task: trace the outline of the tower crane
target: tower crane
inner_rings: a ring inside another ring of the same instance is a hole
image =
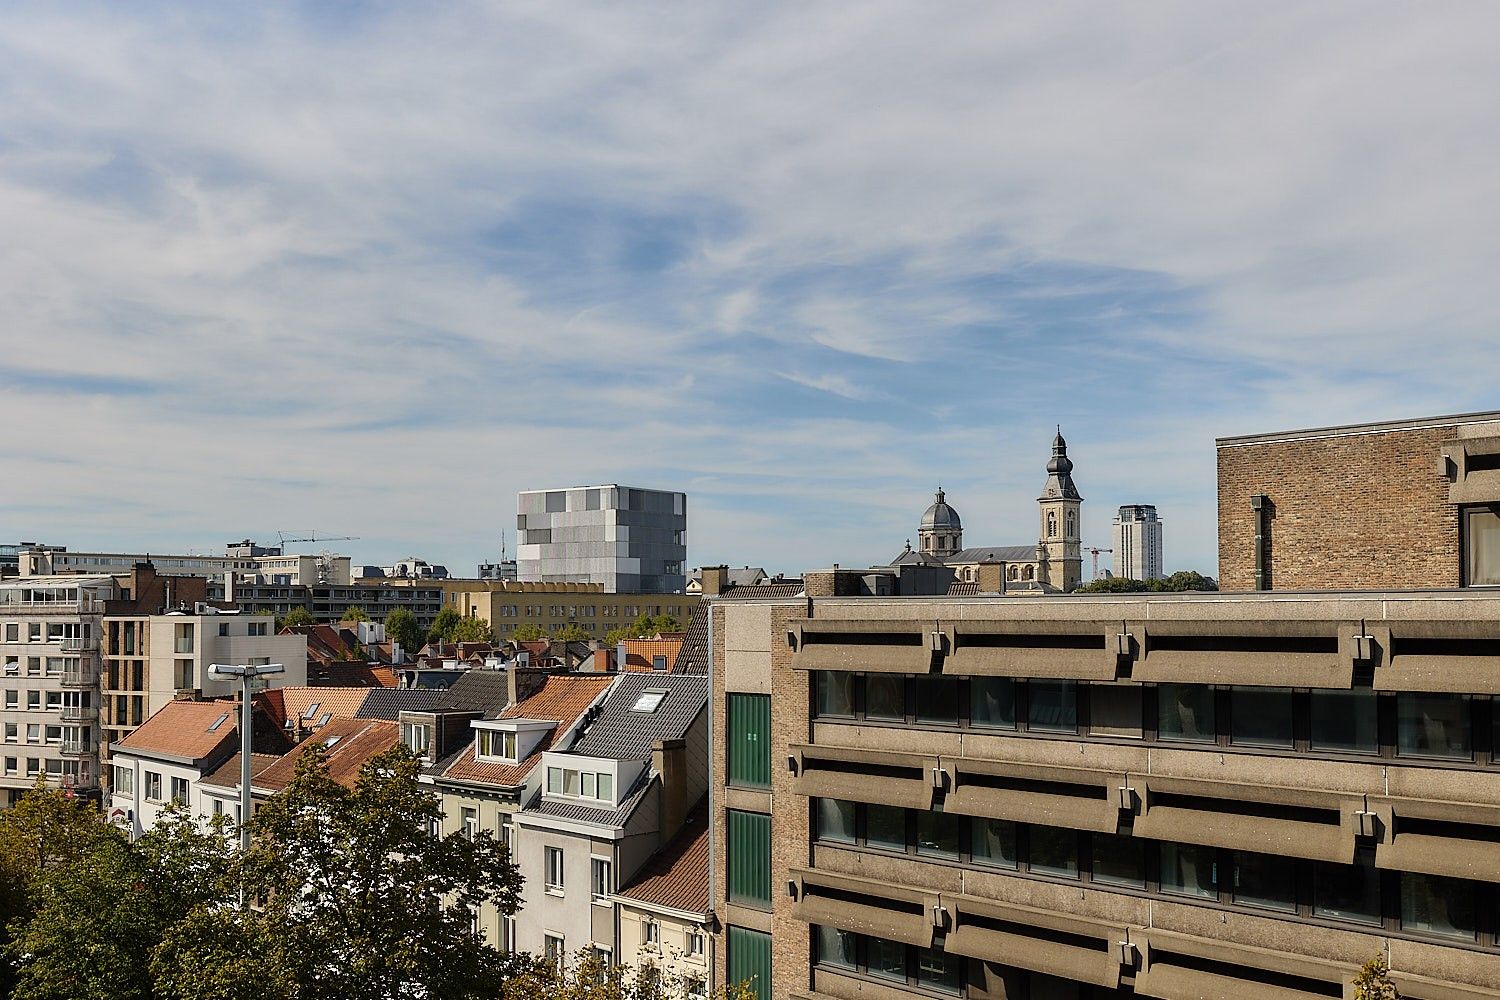
[[[1101,552],[1106,553],[1114,553],[1112,548],[1091,547],[1086,550],[1092,554],[1092,579],[1099,579],[1098,557]]]
[[[358,540],[360,536],[317,536],[315,530],[306,537],[294,537],[284,532],[277,531],[280,544],[284,545],[298,543],[314,543],[330,541],[353,540]]]

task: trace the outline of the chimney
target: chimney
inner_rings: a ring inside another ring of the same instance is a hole
[[[977,571],[977,591],[981,594],[1004,594],[1004,586],[1006,565],[1002,562],[986,561],[979,565]]]
[[[660,841],[664,844],[679,832],[684,824],[687,812],[686,743],[681,739],[655,742],[652,751],[652,767],[661,776],[660,815]]]
[[[717,596],[723,593],[728,584],[728,568],[726,564],[717,566],[704,566],[701,571],[702,583],[702,595],[706,597],[711,596]]]

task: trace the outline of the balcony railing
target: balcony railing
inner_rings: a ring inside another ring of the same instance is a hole
[[[62,755],[72,757],[91,756],[95,752],[94,743],[80,740],[64,740],[59,746],[59,750]]]
[[[60,641],[63,652],[74,652],[93,651],[99,649],[99,639],[95,637],[65,637]]]
[[[65,722],[72,722],[91,721],[98,716],[99,710],[97,706],[69,705],[65,704],[61,711],[61,720]]]
[[[97,666],[92,659],[83,659],[65,666],[60,677],[60,684],[64,687],[92,687],[96,685],[99,677]]]

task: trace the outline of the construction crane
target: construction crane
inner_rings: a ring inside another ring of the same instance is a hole
[[[1112,548],[1091,547],[1086,550],[1092,554],[1092,579],[1099,579],[1098,557],[1101,552],[1106,553],[1114,553]]]
[[[358,540],[360,536],[317,536],[314,530],[308,537],[293,537],[284,532],[277,532],[279,540],[282,545],[298,543],[316,543],[329,541]]]

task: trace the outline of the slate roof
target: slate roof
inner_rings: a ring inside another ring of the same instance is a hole
[[[547,677],[542,687],[534,694],[501,712],[499,718],[520,718],[556,721],[558,726],[542,738],[532,753],[515,765],[480,760],[475,757],[475,739],[471,740],[433,768],[440,777],[505,787],[515,787],[523,784],[540,761],[542,753],[552,748],[555,740],[569,729],[586,710],[615,680],[614,675],[561,674]]]
[[[731,587],[712,600],[750,600],[790,598],[800,595],[804,589],[804,584],[801,579],[755,585]]]
[[[699,601],[693,605],[685,638],[680,647],[676,660],[671,669],[674,674],[691,674],[706,675],[708,671],[709,612],[712,605],[705,601]]]
[[[966,548],[945,558],[944,562],[949,565],[956,564],[978,563],[987,561],[1004,562],[1037,562],[1037,546],[1033,545],[976,547]]]
[[[397,720],[401,711],[431,712],[436,710],[449,699],[452,691],[446,688],[382,688],[370,689],[365,700],[353,717],[359,719],[380,719],[392,721]]]
[[[708,820],[706,797],[690,812],[686,825],[672,840],[654,855],[627,887],[616,894],[622,898],[695,914],[706,914],[708,906]]]
[[[168,702],[115,747],[120,750],[163,755],[195,761],[201,761],[221,751],[235,740],[237,715],[234,703],[230,701],[182,701]],[[209,730],[217,722],[217,728]]]
[[[598,714],[585,735],[573,746],[572,751],[581,755],[623,760],[642,760],[650,757],[652,747],[657,741],[682,738],[706,707],[709,681],[706,676],[653,673],[621,674],[601,706]],[[654,712],[635,712],[631,708],[648,689],[663,690],[669,692]]]
[[[499,710],[506,706],[509,696],[507,674],[504,670],[476,669],[466,672],[442,693],[445,697],[432,711],[445,712],[476,712],[481,714]]]
[[[965,582],[955,581],[950,584],[947,592],[947,596],[976,596],[979,592],[977,582]]]

